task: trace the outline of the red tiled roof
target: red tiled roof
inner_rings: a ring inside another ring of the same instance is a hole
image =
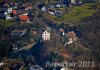
[[[20,20],[25,21],[30,20],[28,16],[26,15],[19,15]]]
[[[17,14],[16,10],[11,11],[14,13],[12,14]]]
[[[76,35],[74,31],[70,31],[72,32],[68,32],[67,35],[69,38],[73,38],[77,36]]]

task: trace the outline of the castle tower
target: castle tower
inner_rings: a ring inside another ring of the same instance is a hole
[[[42,40],[45,41],[50,40],[50,32],[46,30],[42,33]]]

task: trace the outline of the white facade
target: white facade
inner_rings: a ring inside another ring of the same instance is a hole
[[[73,42],[72,38],[70,38],[67,44],[69,44],[73,43]]]
[[[42,11],[46,11],[46,7],[42,7]]]
[[[66,70],[63,68],[59,69],[62,70]]]
[[[56,14],[52,11],[47,12],[51,15],[55,15]]]
[[[10,14],[6,12],[4,13],[6,17],[6,20],[12,19],[14,18],[11,18]]]
[[[60,8],[62,6],[59,4],[57,4],[56,7]]]
[[[12,19],[11,18],[9,14],[6,14],[6,20]]]
[[[4,14],[7,15],[9,13],[5,12]]]
[[[71,4],[75,4],[76,2],[76,0],[71,0]]]
[[[50,32],[49,32],[45,30],[42,35],[42,39],[45,41],[50,40]]]
[[[1,62],[0,64],[0,68],[3,64],[4,66],[4,62]]]
[[[14,19],[9,15],[11,14],[6,14],[6,20]]]
[[[8,13],[12,13],[12,8],[8,8]]]
[[[73,38],[69,38],[68,40],[68,43],[66,44],[70,44],[77,40],[77,37]]]

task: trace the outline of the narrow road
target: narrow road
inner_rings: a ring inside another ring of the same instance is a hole
[[[31,49],[36,43],[35,41],[35,43],[28,45],[17,50],[15,51],[20,51],[27,50]]]

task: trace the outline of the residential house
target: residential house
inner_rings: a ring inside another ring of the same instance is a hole
[[[11,18],[10,14],[6,13],[5,12],[6,20],[14,19],[12,18]]]
[[[25,10],[12,10],[12,15],[20,15],[25,14],[29,11]]]
[[[57,8],[60,8],[61,6],[60,2],[59,4],[58,2],[56,5]]]
[[[7,12],[10,14],[11,12],[12,14],[12,8],[8,8]]]
[[[51,9],[48,9],[47,13],[51,15],[55,15],[55,10]]]
[[[44,5],[41,9],[42,11],[46,11],[47,9]]]
[[[28,15],[24,14],[25,15],[18,15],[18,17],[21,22],[21,23],[28,22],[30,21],[30,17],[29,19]]]
[[[42,37],[43,41],[51,40],[50,39],[50,32],[46,30],[42,33]]]
[[[63,2],[56,2],[55,7],[58,8],[64,7],[64,6]]]
[[[26,14],[27,16],[28,12],[27,10],[12,10],[11,16],[12,14],[13,19],[18,19],[18,16],[21,15],[25,15]]]
[[[70,44],[76,41],[77,40],[76,33],[73,31],[69,31],[71,32],[66,33],[66,38],[67,36],[68,40],[67,44]]]
[[[63,14],[63,12],[58,10],[56,10],[55,13],[55,15],[59,15]]]
[[[1,13],[0,14],[0,18],[2,19],[6,19],[7,20],[12,19],[9,13],[5,12]]]
[[[12,10],[12,8],[8,8],[7,10],[8,11],[4,13],[6,17],[6,20],[13,19],[11,16]]]
[[[13,18],[11,18],[12,8],[2,8],[0,12],[0,17],[1,19],[5,19],[8,20]]]

